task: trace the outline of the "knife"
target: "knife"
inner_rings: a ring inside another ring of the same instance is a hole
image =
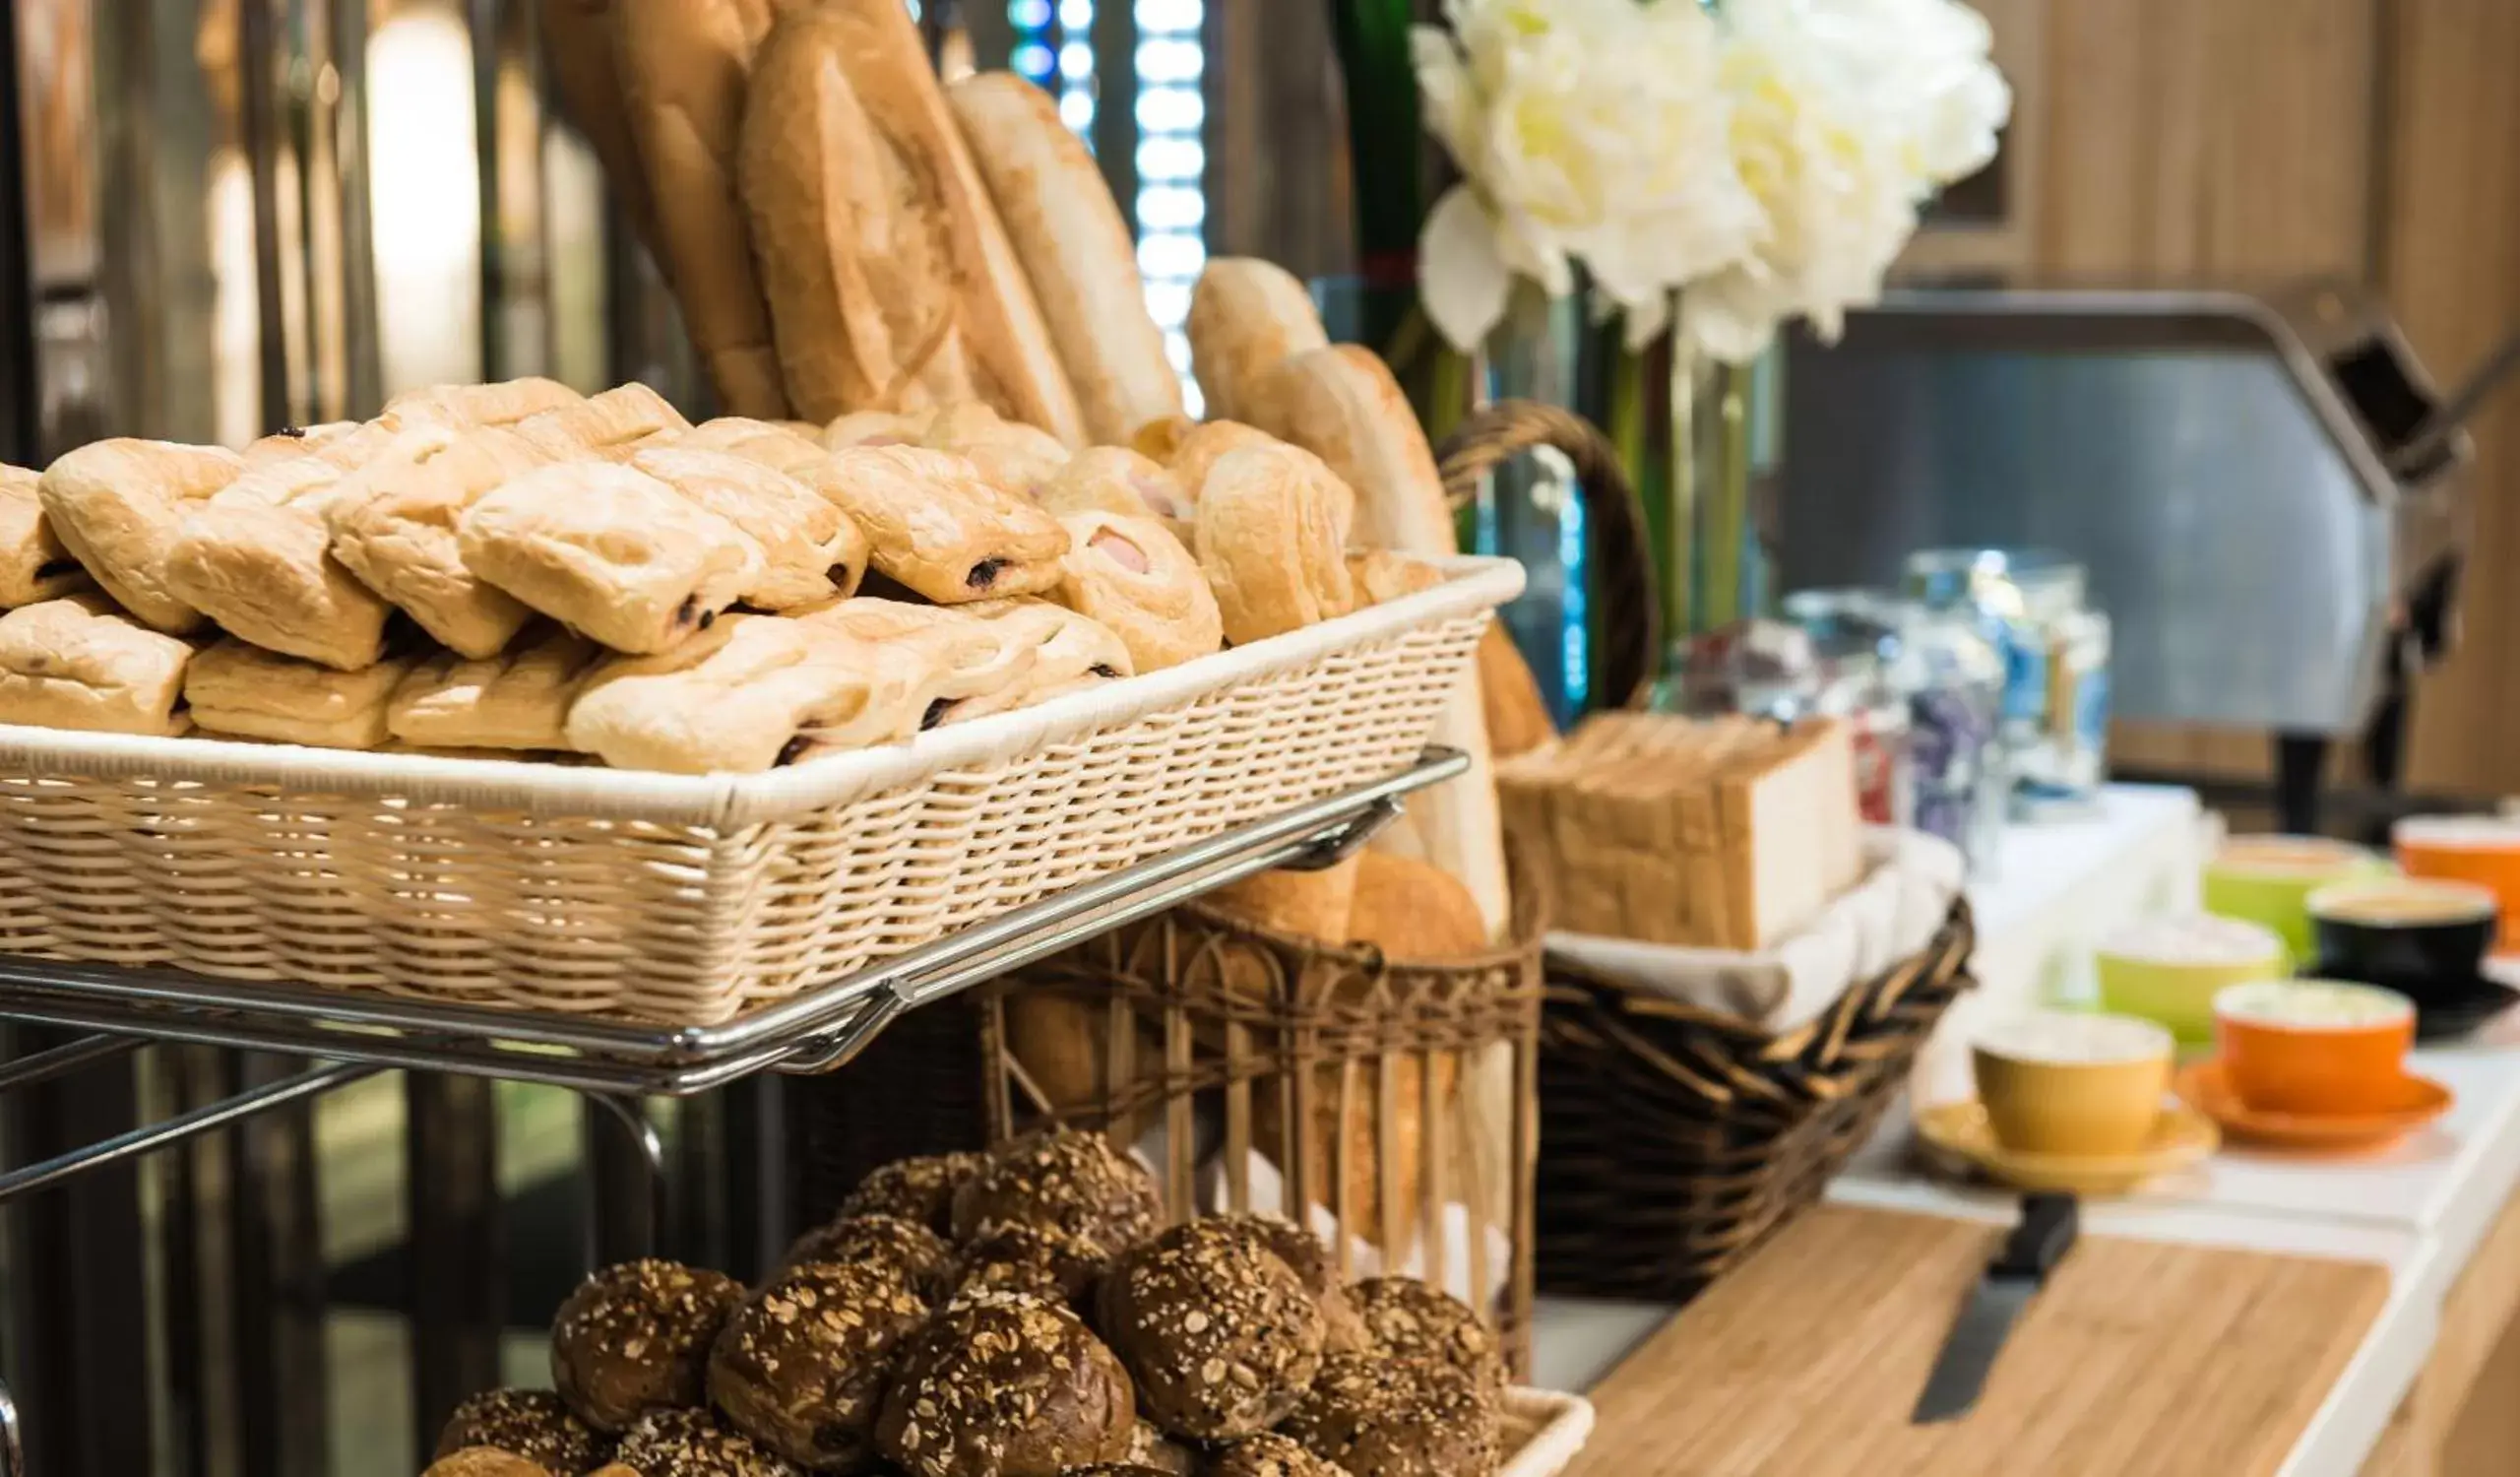
[[[2021,1219],[1960,1312],[1914,1411],[1911,1423],[1922,1425],[1959,1419],[1974,1409],[1989,1371],[2014,1321],[2074,1244],[2078,1233],[2077,1203],[2071,1195],[2038,1192],[2025,1197]]]

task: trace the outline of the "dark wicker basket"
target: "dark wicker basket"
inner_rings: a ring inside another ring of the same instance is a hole
[[[1546,1291],[1670,1302],[1689,1298],[1821,1195],[1828,1181],[1868,1137],[1904,1085],[1918,1051],[1954,998],[1967,988],[1975,926],[1963,901],[1924,950],[1845,994],[1824,1015],[1785,1035],[1766,1036],[1733,1019],[1601,979],[1551,957],[1542,1034],[1538,1277]]]

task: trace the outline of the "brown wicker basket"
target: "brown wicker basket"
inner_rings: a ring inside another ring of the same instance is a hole
[[[1822,1016],[1791,1032],[1770,1037],[1730,1018],[1601,979],[1551,956],[1542,1036],[1539,1282],[1552,1292],[1684,1302],[1822,1194],[1827,1182],[1872,1131],[1903,1086],[1916,1054],[1948,1005],[1968,985],[1975,927],[1964,900],[1927,947],[1874,979],[1853,987]]]

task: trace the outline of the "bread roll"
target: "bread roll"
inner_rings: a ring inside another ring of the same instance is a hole
[[[1130,232],[1094,158],[1062,120],[1050,96],[1015,74],[999,72],[967,77],[949,89],[949,101],[1039,303],[1077,398],[1087,433],[1097,444],[1127,445],[1139,427],[1184,411],[1179,379],[1166,353],[1163,335],[1149,312]]]
[[[1194,373],[1211,418],[1247,419],[1247,396],[1260,379],[1291,355],[1323,348],[1329,341],[1306,289],[1291,274],[1269,262],[1253,258],[1214,258],[1207,265],[1195,289],[1186,321]]]
[[[670,206],[658,214],[660,255],[690,331],[726,412],[759,418],[785,418],[787,403],[737,186],[739,139],[747,71],[772,19],[767,0],[612,0],[612,35],[633,137],[654,198]]]
[[[1437,961],[1458,959],[1482,953],[1488,945],[1488,932],[1476,900],[1460,880],[1439,867],[1408,858],[1368,852],[1361,857],[1354,885],[1347,936],[1353,942],[1374,945],[1394,959]]]
[[[653,247],[656,240],[655,203],[639,161],[611,38],[611,0],[542,0],[540,11],[544,56],[563,110],[592,148],[617,203],[640,239]]]
[[[582,1473],[601,1465],[611,1454],[614,1443],[594,1431],[576,1416],[555,1392],[536,1389],[504,1388],[477,1394],[459,1403],[441,1433],[433,1454],[442,1460],[469,1449],[494,1448],[557,1473]]]
[[[1359,858],[1353,857],[1325,868],[1310,870],[1280,869],[1261,872],[1214,891],[1204,901],[1237,918],[1287,933],[1333,942],[1348,940]]]
[[[1530,666],[1525,661],[1502,620],[1492,622],[1482,637],[1478,658],[1485,726],[1492,757],[1500,761],[1535,749],[1556,737],[1556,730]]]

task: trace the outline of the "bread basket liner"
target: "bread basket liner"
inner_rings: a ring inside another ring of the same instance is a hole
[[[1503,1415],[1510,1451],[1497,1471],[1497,1477],[1558,1477],[1581,1451],[1595,1424],[1595,1408],[1581,1395],[1517,1386],[1506,1390]]]

